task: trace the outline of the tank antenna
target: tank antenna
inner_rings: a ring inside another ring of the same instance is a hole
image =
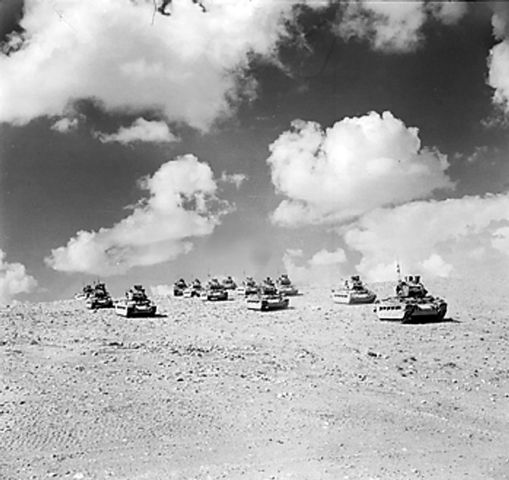
[[[398,281],[401,281],[401,273],[399,259],[397,259],[396,268],[397,275],[398,277]]]
[[[156,0],[153,0],[154,9],[153,9],[151,25],[153,26],[154,24],[155,17],[157,10],[157,5]]]

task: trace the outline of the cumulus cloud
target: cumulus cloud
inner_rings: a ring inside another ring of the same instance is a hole
[[[133,210],[131,214],[112,227],[102,228],[97,231],[80,231],[64,246],[54,249],[46,260],[47,264],[56,270],[70,272],[81,272],[105,276],[123,273],[135,266],[147,266],[171,260],[182,254],[188,253],[192,248],[191,238],[209,235],[220,222],[222,216],[232,208],[226,203],[216,197],[217,185],[210,167],[189,154],[163,164],[153,176],[144,178],[140,183],[142,188],[148,192],[149,196],[138,204]]]
[[[506,272],[509,267],[509,193],[483,197],[471,196],[441,201],[419,201],[396,207],[378,209],[363,216],[344,235],[344,239],[349,248],[363,255],[357,269],[370,280],[390,280],[395,278],[395,263],[399,260],[405,272],[410,273],[414,271],[423,273],[429,276],[452,276],[486,275],[492,272]]]
[[[492,4],[494,11],[492,18],[493,33],[495,37],[501,41],[492,48],[488,60],[488,84],[494,89],[493,100],[497,107],[501,109],[505,114],[509,113],[509,30],[509,6],[504,2],[493,2]]]
[[[422,27],[431,16],[447,25],[454,24],[463,16],[467,9],[467,2],[440,2],[410,1],[406,2],[385,0],[378,1],[358,0],[345,3],[341,20],[336,28],[336,32],[345,39],[355,38],[369,41],[372,47],[376,50],[391,52],[409,52],[415,50],[422,40]]]
[[[67,133],[74,130],[78,129],[79,122],[78,118],[70,118],[64,117],[55,122],[51,127],[52,130],[62,133]]]
[[[500,40],[507,36],[509,29],[509,5],[505,2],[495,1],[490,3],[493,10],[492,23],[493,29],[493,33],[496,38]]]
[[[198,5],[188,0],[173,0],[172,15],[168,17],[157,14],[151,25],[154,8],[152,0],[53,0],[49,2],[37,0],[25,0],[23,17],[20,23],[22,33],[12,33],[3,46],[0,56],[0,121],[23,123],[40,116],[62,115],[70,102],[85,98],[95,99],[108,111],[140,112],[154,110],[161,112],[167,120],[181,121],[199,129],[207,129],[218,117],[230,114],[232,107],[246,92],[238,91],[241,85],[252,95],[254,83],[246,71],[253,54],[276,60],[277,43],[287,34],[285,20],[292,18],[294,1],[253,0],[240,3],[233,0],[217,0],[207,3],[207,12],[203,13]]]
[[[272,180],[278,192],[286,196],[273,214],[273,219],[276,223],[291,226],[314,223],[336,222],[360,215],[380,206],[404,203],[414,199],[425,198],[437,189],[452,188],[453,184],[445,172],[448,166],[447,158],[434,148],[422,148],[417,128],[407,126],[389,112],[380,114],[372,112],[362,117],[345,118],[326,130],[315,122],[293,121],[291,130],[285,132],[269,147],[271,154],[267,161],[271,167]]]
[[[491,49],[488,61],[489,68],[488,77],[488,82],[491,87],[495,89],[493,96],[493,101],[504,110],[506,114],[509,112],[509,40],[504,40],[496,45]]]
[[[374,49],[389,51],[410,51],[415,49],[421,39],[421,34],[420,30],[425,21],[426,17],[422,2],[418,1],[412,2],[392,2],[388,1],[372,2],[362,0],[354,2],[347,2],[343,18],[337,29],[338,33],[345,39],[356,38],[368,40]]]
[[[116,133],[111,134],[107,134],[100,132],[96,132],[96,137],[103,143],[117,142],[125,145],[134,142],[144,142],[161,143],[178,141],[178,139],[170,130],[167,124],[161,121],[148,121],[141,117],[133,122],[131,126],[127,127],[120,127]]]
[[[426,8],[431,15],[446,25],[451,25],[455,24],[466,14],[468,7],[468,2],[464,1],[431,1],[426,4]]]
[[[5,261],[5,253],[0,249],[0,305],[10,303],[15,296],[24,293],[28,293],[34,289],[37,285],[36,280],[31,276],[27,274],[24,265],[17,263],[9,263]]]
[[[346,262],[346,255],[343,249],[339,248],[333,252],[323,249],[317,252],[307,261],[303,259],[304,255],[302,250],[298,249],[287,249],[283,256],[283,264],[287,272],[293,281],[304,283],[325,284],[329,285],[337,281],[340,277],[344,275],[344,265]]]

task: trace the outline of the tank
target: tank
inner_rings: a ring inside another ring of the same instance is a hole
[[[376,294],[367,288],[361,280],[359,276],[351,276],[349,280],[345,280],[344,285],[337,289],[332,290],[332,298],[335,303],[348,304],[364,304],[373,303],[376,299]]]
[[[299,291],[298,290],[292,283],[287,274],[282,274],[277,280],[277,285],[279,292],[286,296],[294,296],[298,295]]]
[[[126,293],[126,298],[121,300],[115,304],[115,310],[116,314],[126,317],[141,316],[146,317],[151,316],[155,316],[157,308],[155,304],[148,298],[143,287],[140,285],[133,285],[135,286]]]
[[[173,290],[173,295],[176,296],[182,296],[184,295],[184,291],[188,288],[187,284],[184,279],[181,278],[174,283]]]
[[[247,301],[247,308],[251,310],[265,311],[283,309],[289,308],[289,299],[279,291],[273,281],[268,277],[260,286],[256,293],[248,296]]]
[[[110,308],[114,307],[113,301],[106,288],[105,283],[96,283],[93,288],[86,300],[86,307],[89,309]]]
[[[201,292],[202,294],[203,287],[200,280],[199,279],[195,279],[183,292],[183,297],[186,298],[200,297]]]
[[[246,296],[250,295],[255,294],[258,292],[258,286],[256,282],[253,277],[248,276],[242,283],[240,287],[238,287],[237,291],[239,295],[243,295]]]
[[[395,296],[383,299],[377,302],[374,310],[380,320],[389,320],[403,322],[401,323],[416,321],[439,321],[444,318],[447,310],[447,304],[443,299],[429,295],[427,291],[421,282],[419,274],[412,276],[406,276],[403,280],[398,282]]]
[[[223,280],[222,283],[223,287],[228,290],[233,290],[237,289],[237,285],[231,276],[229,276]]]
[[[228,300],[228,292],[224,285],[219,282],[215,277],[207,282],[206,288],[202,291],[200,296],[203,300],[214,301],[219,301]]]

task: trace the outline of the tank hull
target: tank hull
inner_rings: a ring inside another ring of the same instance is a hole
[[[278,298],[274,298],[252,297],[247,299],[247,308],[251,310],[266,311],[284,309],[288,308],[289,304],[289,299],[284,297]]]
[[[379,320],[384,321],[393,321],[405,323],[426,321],[427,322],[439,321],[443,320],[447,311],[447,303],[441,300],[434,300],[415,303],[410,303],[394,301],[383,301],[376,305],[375,312]]]
[[[343,304],[351,304],[349,305],[358,304],[368,304],[373,303],[376,299],[376,294],[370,291],[359,293],[343,290],[339,290],[333,292],[332,296],[334,303]]]
[[[156,315],[157,307],[152,304],[143,305],[123,302],[120,302],[115,305],[115,314],[125,317],[150,317]]]

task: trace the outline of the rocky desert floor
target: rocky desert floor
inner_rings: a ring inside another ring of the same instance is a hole
[[[157,298],[162,316],[150,319],[117,318],[112,310],[90,312],[77,300],[10,307],[0,312],[0,476],[1,480],[36,479],[275,479],[509,479],[509,296],[506,284],[493,288],[445,281],[426,284],[430,291],[449,300],[447,322],[409,325],[379,322],[369,306],[342,306],[331,303],[328,290],[305,288],[303,296],[292,299],[290,310],[268,313],[248,312],[242,299],[215,304],[179,298]],[[389,294],[391,285],[377,285],[378,294]]]

